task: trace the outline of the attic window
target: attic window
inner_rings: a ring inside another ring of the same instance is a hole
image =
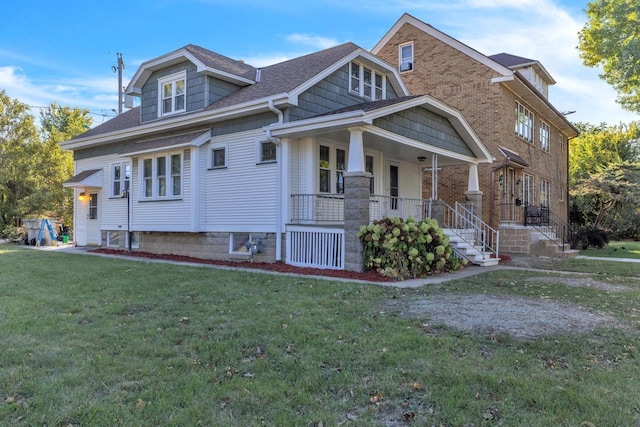
[[[365,98],[373,100],[380,100],[386,98],[386,87],[385,83],[386,77],[363,65],[355,62],[350,62],[350,69],[349,90]]]
[[[182,72],[180,73],[174,74],[158,80],[159,88],[159,98],[160,112],[159,116],[169,115],[186,111],[186,72]]]
[[[413,71],[414,56],[414,52],[413,54],[414,49],[413,42],[409,42],[411,43],[406,43],[399,46],[399,70],[402,72],[409,71]]]

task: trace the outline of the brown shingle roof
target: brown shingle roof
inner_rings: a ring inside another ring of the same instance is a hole
[[[190,44],[183,48],[193,55],[205,65],[208,67],[212,68],[237,76],[252,80],[256,80],[256,68],[240,61],[234,60],[196,45]]]
[[[83,171],[63,182],[63,184],[68,184],[79,183],[83,181],[85,179],[96,173],[101,171],[101,169],[96,169],[92,170],[87,170]]]
[[[361,47],[349,42],[338,46],[273,65],[261,69],[261,77],[259,82],[235,92],[213,104],[205,108],[205,111],[245,103],[281,93],[290,92],[336,62]]]
[[[118,154],[125,154],[170,147],[185,144],[193,140],[204,133],[202,129],[198,131],[175,136],[170,136],[158,139],[137,143],[129,146]]]
[[[513,55],[506,53],[501,53],[494,55],[488,56],[488,58],[508,68],[525,64],[530,64],[538,61],[526,58]]]

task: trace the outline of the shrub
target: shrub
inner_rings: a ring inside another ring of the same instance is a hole
[[[383,219],[361,227],[357,235],[363,245],[364,266],[366,270],[374,270],[384,276],[399,280],[419,277],[440,272],[456,270],[461,267],[462,263],[457,257],[453,256],[453,251],[448,238],[435,220],[429,219],[418,221],[411,217],[405,220],[395,217]]]
[[[16,227],[12,225],[4,225],[6,226],[0,230],[0,238],[5,239],[11,242],[15,242],[15,243],[23,241],[26,236],[26,234],[23,227]]]
[[[573,231],[571,237],[571,248],[573,249],[584,250],[593,247],[601,249],[609,243],[609,236],[606,231],[589,226],[583,226]]]

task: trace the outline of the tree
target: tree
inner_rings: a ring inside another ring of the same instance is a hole
[[[575,124],[581,135],[571,141],[570,150],[570,165],[569,169],[570,181],[573,186],[578,180],[585,179],[606,169],[609,165],[628,162],[632,163],[640,161],[640,122],[632,122],[628,124],[621,124],[617,126],[608,126],[603,123],[598,126],[582,123]]]
[[[92,118],[87,110],[59,106],[53,102],[49,108],[40,113],[42,147],[38,156],[38,169],[35,173],[40,177],[38,184],[29,199],[25,201],[28,210],[33,214],[55,217],[65,221],[71,221],[73,208],[72,189],[62,187],[62,183],[73,175],[73,153],[61,149],[59,143],[71,139],[87,130],[92,123]]]
[[[606,228],[617,238],[635,238],[640,236],[640,167],[640,163],[618,163],[609,165],[601,172],[589,177],[577,181],[576,185],[571,189],[572,203],[576,212],[580,212],[581,217],[577,221],[597,229]]]
[[[29,114],[29,106],[7,96],[4,90],[0,90],[0,228],[10,225],[19,225],[20,218],[27,213],[21,205],[22,201],[31,194],[33,187],[37,182],[33,172],[37,165],[37,155],[40,149],[40,143],[33,116]]]
[[[579,43],[578,48],[584,64],[589,67],[602,66],[603,72],[600,77],[606,81],[615,88],[619,95],[618,102],[627,110],[640,112],[640,10],[637,0],[595,0],[587,4],[586,10],[588,21],[579,33]]]
[[[4,91],[0,91],[0,230],[8,225],[18,226],[23,218],[31,216],[50,216],[65,220],[71,218],[72,208],[72,192],[62,186],[62,182],[71,177],[73,170],[73,159],[71,153],[62,150],[58,143],[72,138],[85,131],[93,121],[87,110],[59,106],[54,103],[45,111],[41,112],[41,124],[39,133],[33,117],[29,112],[29,106],[18,101],[10,99]]]

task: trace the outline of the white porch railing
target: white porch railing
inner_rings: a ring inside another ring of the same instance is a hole
[[[287,226],[286,241],[287,254],[286,259],[287,264],[303,267],[310,267],[343,270],[345,265],[345,242],[344,229],[340,228],[313,226],[294,225]]]
[[[299,224],[334,223],[344,223],[344,195],[340,194],[292,194],[291,199],[291,222]],[[370,221],[378,220],[388,217],[399,217],[404,218],[413,217],[418,220],[430,217],[432,200],[428,200],[374,195],[369,195]]]
[[[483,259],[498,258],[499,244],[499,232],[484,222],[469,209],[462,204],[456,202],[455,209],[443,202],[437,202],[444,207],[442,223],[441,226],[447,229],[463,241],[479,252]]]

